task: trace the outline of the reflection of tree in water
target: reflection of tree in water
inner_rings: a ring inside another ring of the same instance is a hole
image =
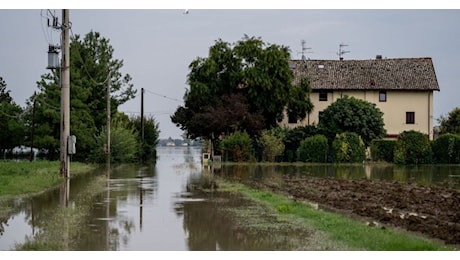
[[[289,243],[284,240],[283,236],[279,236],[273,233],[272,227],[281,225],[273,219],[263,219],[263,216],[250,214],[260,214],[248,211],[241,221],[241,214],[237,217],[234,213],[239,210],[245,211],[248,208],[257,206],[234,195],[216,192],[208,193],[202,193],[203,189],[208,189],[213,186],[214,180],[208,174],[204,174],[199,177],[190,178],[187,185],[188,191],[192,193],[194,198],[205,197],[205,200],[184,200],[176,205],[176,214],[183,215],[184,221],[184,228],[188,235],[188,242],[189,250],[194,251],[229,250],[280,250],[287,249]],[[237,223],[244,220],[255,219],[260,220],[260,226],[256,223]],[[274,225],[270,225],[271,221]]]
[[[183,150],[184,156],[184,161],[187,163],[193,163],[195,162],[194,157],[195,157],[194,152],[195,149],[194,148],[190,148],[190,146],[185,146]]]
[[[15,204],[13,200],[7,200],[3,199],[5,200],[0,200],[0,236],[2,236],[5,230],[5,227],[8,226],[8,222],[9,218],[13,215],[18,214],[19,210],[13,206]]]

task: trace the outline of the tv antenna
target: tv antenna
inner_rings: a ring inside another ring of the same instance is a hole
[[[346,53],[348,53],[351,51],[347,51],[343,50],[343,47],[345,47],[349,46],[343,43],[340,43],[339,46],[339,52],[336,54],[338,55],[340,60],[344,60],[343,59],[342,55]]]
[[[302,50],[301,52],[298,52],[298,54],[301,53],[302,55],[302,60],[306,60],[305,52],[306,53],[313,53],[311,52],[307,52],[305,51],[310,49],[312,48],[308,47],[305,46],[306,42],[305,40],[301,40]]]

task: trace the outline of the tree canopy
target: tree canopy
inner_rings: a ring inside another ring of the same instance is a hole
[[[447,118],[443,117],[439,120],[440,122],[441,134],[451,133],[452,134],[460,134],[460,108],[457,107],[450,111]]]
[[[7,90],[7,85],[4,79],[0,77],[0,141],[0,151],[4,151],[6,149],[10,149],[21,144],[24,140],[25,131],[25,127],[23,117],[23,109],[18,105],[14,103],[13,99],[10,95],[10,90]]]
[[[133,87],[129,73],[124,75],[120,72],[124,62],[113,57],[114,50],[109,41],[96,32],[89,32],[82,40],[79,35],[74,35],[71,40],[70,47],[70,121],[71,135],[77,136],[77,153],[73,158],[78,159],[86,156],[96,144],[95,136],[99,133],[106,124],[107,113],[106,109],[107,103],[107,85],[110,81],[111,103],[111,116],[117,111],[118,106],[135,97],[136,91]],[[36,102],[35,115],[35,138],[34,142],[38,147],[47,149],[51,156],[58,153],[60,133],[60,100],[59,71],[55,71],[41,76],[41,80],[37,82],[38,92],[27,101],[28,108],[30,112],[34,101]]]
[[[338,99],[323,111],[320,117],[318,126],[325,135],[330,141],[334,139],[336,135],[346,132],[353,132],[360,135],[367,147],[373,139],[383,138],[387,132],[384,127],[383,112],[374,104],[363,100],[347,96]]]
[[[288,47],[263,42],[260,38],[250,37],[246,35],[241,40],[233,44],[218,39],[209,50],[209,56],[205,58],[200,57],[191,62],[189,66],[190,71],[187,78],[189,88],[184,95],[185,105],[177,108],[176,112],[171,117],[172,122],[186,132],[188,136],[194,138],[198,137],[211,138],[222,133],[232,133],[236,131],[245,131],[252,135],[257,135],[261,130],[273,128],[283,118],[285,109],[293,116],[299,119],[303,119],[311,106],[307,104],[309,88],[303,81],[294,91],[292,86],[293,74],[289,66],[290,58]]]

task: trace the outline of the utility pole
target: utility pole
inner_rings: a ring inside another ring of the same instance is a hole
[[[110,147],[111,123],[111,119],[110,94],[110,90],[111,86],[110,83],[111,73],[109,70],[109,75],[107,79],[107,97],[106,95],[107,101],[107,109],[106,107],[107,112],[106,133],[107,134],[106,138],[106,171],[107,171],[106,175],[109,176],[110,174]]]
[[[63,21],[62,26],[62,40],[61,75],[61,121],[60,152],[60,159],[61,161],[60,174],[66,178],[70,177],[69,171],[70,157],[68,153],[68,141],[70,133],[70,67],[70,57],[69,52],[70,48],[69,31],[70,24],[69,23],[69,9],[62,9],[62,17]]]
[[[33,150],[34,144],[34,138],[35,122],[35,118],[36,100],[36,92],[34,92],[34,98],[32,112],[32,118],[31,141],[31,147],[30,162],[32,162],[34,158],[34,154]]]
[[[141,138],[142,144],[144,141],[144,88],[141,88]]]

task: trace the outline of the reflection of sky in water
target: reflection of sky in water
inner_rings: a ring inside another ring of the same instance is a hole
[[[183,152],[188,148],[176,147],[167,147],[163,148],[159,148],[158,154],[159,158],[156,165],[156,182],[160,184],[156,188],[153,194],[148,194],[142,198],[143,204],[142,209],[139,205],[140,201],[139,194],[135,197],[130,195],[124,203],[117,202],[117,211],[129,212],[129,219],[134,223],[135,227],[126,244],[120,243],[118,250],[188,250],[186,242],[186,236],[183,226],[183,217],[176,214],[174,210],[175,200],[176,194],[185,191],[189,171],[183,163],[197,161],[199,164],[199,155],[195,150],[193,154]]]
[[[28,236],[30,237],[32,234],[32,227],[27,224],[25,218],[25,214],[22,212],[16,215],[9,219],[6,225],[4,225],[5,230],[2,236],[0,236],[0,250],[4,251],[13,250],[15,243],[22,243],[25,241],[25,237]],[[34,231],[37,232],[37,230]]]
[[[214,202],[206,201],[196,197],[189,197],[188,189],[209,183],[210,174],[203,174],[200,161],[201,151],[199,147],[158,147],[158,163],[150,168],[128,167],[112,171],[108,190],[89,199],[92,207],[87,228],[80,234],[85,238],[76,250],[162,251],[214,250],[219,249],[223,250],[248,248],[252,250],[258,246],[267,246],[274,241],[263,241],[246,236],[243,243],[234,236],[226,218],[217,216]],[[321,177],[389,179],[407,181],[413,178],[422,183],[436,182],[443,179],[448,175],[460,175],[460,168],[423,166],[413,167],[398,167],[391,165],[367,167],[367,165],[337,167],[333,165],[301,166],[270,166],[241,165],[224,167],[226,176],[237,176],[242,179],[248,178],[275,180],[281,180],[284,174],[292,174]],[[7,221],[4,234],[0,237],[0,250],[4,251],[11,250],[16,243],[23,243],[26,236],[32,236],[31,217],[22,211]],[[59,199],[54,194],[37,200],[33,207],[38,217],[42,211],[58,207]],[[80,182],[72,182],[70,201],[75,200],[77,195],[84,194],[91,179]],[[223,167],[216,170],[217,175],[224,171]],[[25,209],[31,209],[29,205],[22,205]]]

